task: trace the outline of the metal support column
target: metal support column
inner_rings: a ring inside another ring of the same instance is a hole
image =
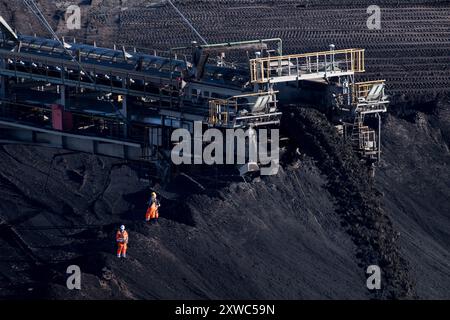
[[[122,115],[124,122],[124,129],[123,133],[125,138],[129,137],[128,136],[128,127],[127,123],[128,119],[127,97],[127,95],[123,95],[122,98],[122,107],[120,111],[120,112]],[[124,78],[122,81],[122,86],[125,90],[127,86],[126,82],[126,79]]]
[[[376,113],[376,115],[378,119],[378,146],[377,161],[379,162],[381,158],[381,117],[379,113]]]
[[[128,136],[128,127],[127,123],[128,119],[127,100],[127,96],[125,95],[124,94],[122,101],[122,108],[120,112],[122,113],[124,120],[124,137],[127,138]]]
[[[66,105],[66,89],[65,85],[59,85],[58,88],[59,88],[60,98],[60,102],[59,104],[63,106],[65,109]]]

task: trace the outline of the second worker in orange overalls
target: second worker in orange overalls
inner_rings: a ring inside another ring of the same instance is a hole
[[[148,221],[157,220],[159,217],[159,211],[160,203],[156,196],[156,192],[152,192],[151,197],[148,204],[148,208],[146,212],[145,220],[148,222]]]
[[[128,241],[128,234],[126,230],[124,225],[121,225],[120,228],[121,229],[117,231],[116,236],[116,241],[118,246],[117,251],[117,257],[119,258],[121,257],[126,258],[126,254]]]

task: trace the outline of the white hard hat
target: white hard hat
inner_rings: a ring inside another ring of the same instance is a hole
[[[121,225],[120,228],[120,230],[123,230],[121,231],[125,230],[125,226],[123,225]]]

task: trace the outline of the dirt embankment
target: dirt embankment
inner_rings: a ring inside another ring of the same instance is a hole
[[[400,235],[398,244],[403,257],[409,262],[410,270],[410,276],[416,281],[416,289],[420,297],[432,297],[440,299],[449,299],[448,287],[450,286],[450,228],[450,157],[450,141],[448,133],[450,129],[450,100],[437,101],[437,107],[434,112],[417,112],[402,119],[389,114],[384,120],[382,141],[383,149],[383,159],[377,172],[376,181],[376,186],[382,193],[382,204]]]
[[[5,146],[0,153],[2,161],[0,187],[2,191],[1,216],[20,233],[21,243],[26,244],[26,250],[1,236],[0,241],[3,248],[0,269],[2,280],[2,295],[20,297],[91,298],[253,298],[284,298],[288,299],[311,298],[366,298],[370,296],[365,284],[365,273],[357,264],[354,254],[356,247],[347,234],[342,230],[332,197],[324,187],[326,181],[312,160],[307,158],[283,169],[278,176],[251,182],[234,182],[218,189],[210,188],[214,183],[213,179],[199,175],[191,174],[193,178],[209,188],[207,192],[196,191],[196,186],[180,175],[163,194],[160,225],[145,225],[143,217],[148,190],[128,167],[112,161],[85,155],[73,154],[57,157],[50,167],[52,150],[14,146]],[[129,259],[125,262],[114,257],[114,231],[120,223],[126,224],[130,233]],[[71,292],[65,288],[66,269],[69,264],[78,264],[83,272],[83,289],[79,292]],[[38,266],[29,255],[30,251],[33,257],[39,257]],[[41,187],[49,173],[46,188]]]
[[[286,114],[285,125],[291,129],[292,148],[300,146],[301,158],[287,152],[280,175],[249,182],[217,182],[217,176],[189,172],[190,176],[205,187],[205,192],[183,176],[176,178],[163,194],[160,225],[145,225],[142,220],[148,189],[128,165],[114,160],[39,148],[4,146],[1,151],[1,218],[9,226],[2,226],[0,276],[2,280],[2,295],[11,297],[98,298],[322,298],[448,298],[448,215],[448,148],[438,125],[440,116],[419,114],[415,121],[402,120],[390,115],[385,120],[383,163],[377,171],[375,185],[349,148],[343,144],[334,129],[322,115],[312,110],[298,109]],[[128,261],[117,260],[114,255],[114,229],[124,222],[130,231],[131,241]],[[365,287],[365,267],[377,263],[383,270],[383,291],[372,295]],[[83,272],[83,290],[74,293],[65,288],[65,270],[69,264],[79,264]]]
[[[408,272],[408,267],[406,262],[399,253],[397,233],[394,229],[390,218],[383,209],[381,202],[381,194],[374,186],[367,169],[366,165],[357,159],[350,146],[345,143],[334,128],[325,117],[316,110],[294,107],[285,113],[283,120],[283,126],[300,147],[301,151],[313,157],[317,162],[323,174],[327,176],[327,188],[335,199],[338,212],[342,220],[342,225],[352,238],[357,247],[356,257],[360,260],[359,266],[363,268],[373,264],[380,266],[383,271],[387,284],[379,295],[385,298],[409,298],[414,296],[414,284]]]

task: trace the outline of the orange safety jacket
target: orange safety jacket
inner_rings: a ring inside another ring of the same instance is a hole
[[[119,243],[128,243],[128,234],[126,230],[122,232],[119,229],[116,234],[116,241]]]

